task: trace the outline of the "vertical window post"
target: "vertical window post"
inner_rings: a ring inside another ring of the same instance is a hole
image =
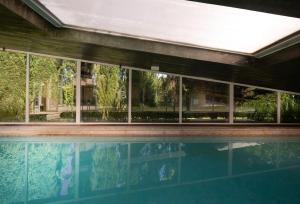
[[[128,89],[128,123],[131,123],[131,119],[132,117],[131,113],[132,107],[132,69],[129,69],[129,77],[128,84],[129,82]]]
[[[25,92],[26,96],[25,101],[25,122],[28,123],[29,123],[29,116],[30,112],[29,114],[30,108],[29,94],[29,90],[30,72],[29,74],[30,70],[30,57],[29,53],[26,53],[26,87]]]
[[[80,85],[81,75],[81,61],[79,60],[77,60],[77,64],[76,79],[76,124],[79,124],[81,119],[81,89]]]
[[[182,124],[182,76],[180,76],[179,79],[179,123]]]
[[[280,124],[281,122],[281,92],[278,91],[277,94],[277,124]]]
[[[229,88],[229,123],[232,124],[234,123],[234,84],[232,83],[230,83]]]

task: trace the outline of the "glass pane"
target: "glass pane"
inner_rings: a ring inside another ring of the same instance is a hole
[[[31,201],[35,200],[39,200],[39,203],[43,203],[65,199],[69,199],[74,197],[75,187],[74,179],[75,171],[74,167],[75,153],[75,144],[65,144],[37,143],[35,144],[30,144],[28,151],[28,200]]]
[[[268,123],[276,122],[277,118],[277,93],[275,92],[264,90],[249,87],[239,86],[234,86],[234,101],[235,105],[234,118],[234,122],[264,122]]]
[[[127,184],[128,162],[128,145],[119,143],[83,143],[80,147],[80,189],[80,196],[84,197],[93,195],[97,195],[122,191],[126,188]]]
[[[25,200],[25,179],[26,175],[25,170],[25,147],[24,143],[1,143],[0,146],[0,203],[6,204],[7,203],[23,203]]]
[[[179,82],[178,77],[160,73],[156,73],[144,71],[137,71],[133,70],[132,73],[132,122],[178,122],[179,112],[178,113],[179,97]]]
[[[58,59],[46,57],[35,56],[31,56],[30,65],[30,121],[41,122],[71,122],[75,121],[75,98],[76,90],[75,86],[76,82],[76,62],[67,60]]]
[[[229,85],[225,84],[204,81],[192,79],[183,78],[182,90],[183,96],[182,95],[183,112],[183,122],[228,122],[229,112],[228,100],[229,96]]]
[[[282,93],[281,96],[281,122],[286,123],[300,123],[300,95],[296,95],[284,93]]]
[[[117,65],[109,65],[86,63],[82,63],[81,72],[81,120],[85,122],[126,122],[128,117],[128,72],[125,68],[121,68]]]
[[[25,120],[25,104],[26,92],[25,94],[26,88],[26,57],[24,54],[8,52],[2,52],[1,50],[0,55],[0,115],[0,122],[20,122]]]

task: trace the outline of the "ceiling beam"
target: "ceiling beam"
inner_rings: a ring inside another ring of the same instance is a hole
[[[283,63],[287,61],[293,60],[299,58],[300,58],[300,43],[294,45],[279,51],[269,55],[265,56],[262,58],[257,60],[256,62],[258,67],[269,67],[274,65]]]
[[[44,31],[50,31],[54,29],[54,27],[48,22],[44,19],[42,18],[30,8],[22,2],[19,0],[0,0],[0,4],[16,14],[17,15],[24,19],[36,27]]]

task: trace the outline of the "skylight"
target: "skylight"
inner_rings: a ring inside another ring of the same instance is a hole
[[[132,36],[138,38],[181,44],[186,44],[192,46],[250,54],[255,52],[299,30],[300,30],[300,19],[234,8],[181,0],[86,0],[82,1],[66,0],[40,0],[40,2],[62,22],[65,27],[74,27],[78,29],[83,29],[95,32],[108,33],[117,35]]]

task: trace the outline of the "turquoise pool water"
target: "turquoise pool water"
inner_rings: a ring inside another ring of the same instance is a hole
[[[141,203],[150,204],[181,203],[188,204],[197,203],[214,204],[224,203],[233,204],[238,203],[261,204],[276,203],[300,204],[300,140],[291,138],[286,139],[276,138],[182,138],[112,138],[108,139],[94,138],[46,138],[7,138],[1,137],[0,142],[0,204],[13,203],[105,203],[109,204],[122,203]]]

